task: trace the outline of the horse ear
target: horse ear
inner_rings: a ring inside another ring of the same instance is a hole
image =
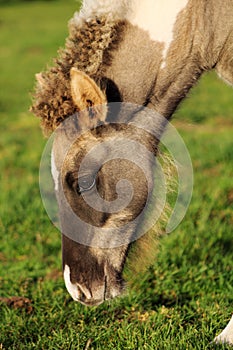
[[[106,98],[104,94],[93,80],[89,76],[84,73],[73,67],[70,72],[71,84],[71,93],[73,101],[80,111],[87,109],[87,108],[99,105],[106,104]]]

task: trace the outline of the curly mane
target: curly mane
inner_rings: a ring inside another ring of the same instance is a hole
[[[71,97],[70,80],[70,69],[74,67],[88,74],[91,78],[95,80],[98,85],[103,85],[104,70],[111,62],[111,53],[117,46],[120,40],[124,25],[123,21],[114,21],[104,17],[91,19],[87,21],[82,20],[78,21],[75,18],[70,21],[69,32],[69,37],[67,38],[65,48],[60,50],[58,56],[54,61],[55,64],[46,71],[41,73],[33,94],[33,104],[31,108],[32,112],[41,119],[41,125],[45,135],[49,135],[64,120],[68,117],[77,112],[77,108],[74,104]]]

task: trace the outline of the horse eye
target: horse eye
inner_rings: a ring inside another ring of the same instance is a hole
[[[91,190],[95,185],[95,177],[92,175],[86,175],[84,176],[83,176],[78,179],[77,192],[79,194],[83,193],[83,192]]]

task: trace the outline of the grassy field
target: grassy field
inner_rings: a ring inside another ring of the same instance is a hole
[[[11,308],[4,303],[0,306],[0,349],[55,349],[119,349],[160,350],[213,349],[211,342],[216,334],[225,326],[232,313],[233,295],[233,241],[232,236],[233,210],[233,91],[216,78],[212,73],[204,77],[176,114],[174,122],[187,144],[193,161],[195,180],[193,198],[185,220],[172,234],[162,239],[157,259],[147,273],[136,278],[135,284],[127,296],[96,308],[86,308],[72,301],[64,287],[61,270],[60,235],[49,221],[41,202],[38,181],[38,171],[41,154],[46,141],[42,136],[38,120],[29,113],[30,95],[34,82],[34,74],[44,68],[62,44],[67,33],[67,21],[79,5],[72,0],[58,1],[30,1],[0,6],[0,37],[1,41],[0,62],[1,67],[0,82],[0,167],[1,171],[0,192],[0,297],[22,296],[32,300],[32,307]]]

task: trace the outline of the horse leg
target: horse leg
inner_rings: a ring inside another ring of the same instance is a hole
[[[216,337],[214,341],[217,343],[221,343],[232,344],[233,346],[233,315],[232,317],[225,329]]]

